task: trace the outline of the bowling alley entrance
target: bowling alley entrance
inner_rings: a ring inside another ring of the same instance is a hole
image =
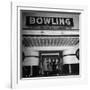
[[[63,62],[62,55],[62,51],[40,51],[40,64],[39,62],[40,66],[40,74],[44,76],[54,76],[62,74],[62,68]]]

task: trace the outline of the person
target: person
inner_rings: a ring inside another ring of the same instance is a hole
[[[55,75],[56,71],[56,67],[55,63],[56,63],[54,59],[53,59],[52,63],[53,75]]]
[[[59,72],[59,61],[56,57],[56,73],[58,76]]]
[[[48,76],[48,59],[46,57],[43,62],[43,67],[44,75],[47,76]]]

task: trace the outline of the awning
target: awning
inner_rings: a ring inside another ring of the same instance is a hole
[[[26,47],[32,47],[45,46],[76,46],[79,42],[79,37],[24,37],[23,40],[23,45]]]
[[[39,58],[35,57],[27,57],[24,59],[23,66],[38,66],[39,64]]]

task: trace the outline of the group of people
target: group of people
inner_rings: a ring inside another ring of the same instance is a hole
[[[59,58],[50,58],[46,57],[48,58],[44,58],[43,63],[43,67],[42,67],[44,74],[45,75],[49,76],[50,75],[54,75],[58,74],[56,75],[60,74],[61,70],[61,63]]]

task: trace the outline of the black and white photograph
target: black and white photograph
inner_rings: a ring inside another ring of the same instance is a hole
[[[0,37],[1,41],[0,46],[0,67],[1,70],[0,75],[0,90],[14,90],[12,89],[19,90],[89,90],[90,84],[89,73],[90,75],[90,64],[89,66],[90,58],[90,39],[89,41],[90,35],[90,31],[89,27],[90,19],[90,0],[37,0],[1,0],[0,7],[1,11],[0,16]]]
[[[80,74],[80,54],[79,56],[80,50],[79,46],[80,42],[80,33],[79,35],[80,29],[80,14],[82,13],[74,12],[64,12],[52,11],[26,10],[20,10],[20,39],[20,54],[21,58],[20,63],[20,74],[21,78],[29,78],[44,77],[48,77],[67,76],[79,76]]]

